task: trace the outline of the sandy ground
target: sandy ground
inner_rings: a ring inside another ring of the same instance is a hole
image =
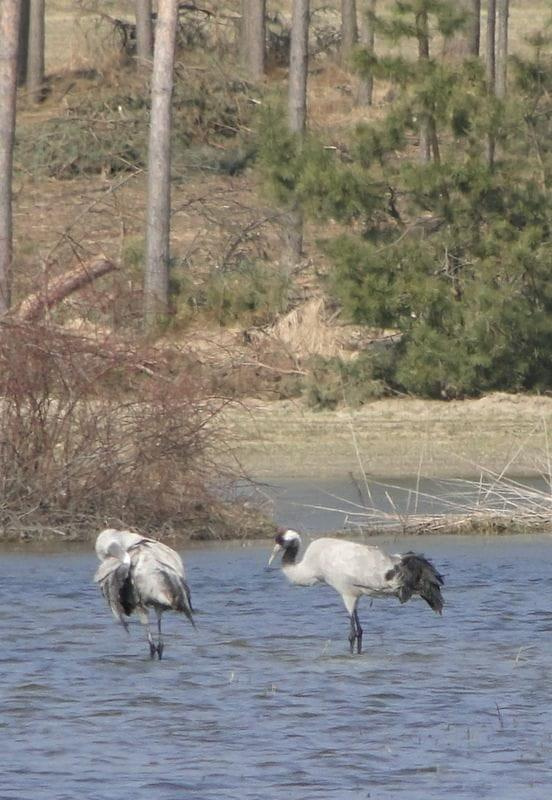
[[[476,477],[484,470],[513,475],[549,475],[551,462],[548,430],[552,430],[552,397],[495,394],[481,399],[451,402],[427,401],[416,399],[390,399],[373,402],[359,410],[316,412],[307,408],[300,402],[286,401],[271,403],[252,400],[227,412],[226,422],[242,466],[255,478],[284,477],[326,477],[346,475],[350,472],[381,477],[404,477],[418,474],[429,477]]]

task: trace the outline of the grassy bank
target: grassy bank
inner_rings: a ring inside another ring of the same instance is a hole
[[[478,477],[482,470],[511,475],[541,476],[549,474],[550,444],[547,431],[552,430],[552,397],[495,394],[485,398],[447,403],[406,398],[377,400],[357,410],[313,411],[300,402],[288,401],[273,403],[250,401],[227,411],[225,420],[235,439],[237,456],[248,473],[259,480],[277,476],[289,478],[343,476],[351,472],[389,478],[422,475],[429,477]]]
[[[293,486],[293,482],[321,490],[321,505],[310,505],[307,497],[304,508],[320,514],[323,508],[340,512],[347,521],[345,534],[384,535],[495,535],[552,532],[550,441],[547,433],[552,423],[552,398],[497,394],[476,400],[446,403],[406,398],[376,401],[360,409],[316,412],[295,402],[265,403],[251,401],[226,413],[226,423],[233,433],[240,464],[257,480]],[[358,498],[352,502],[339,494],[344,485],[358,488]],[[439,511],[423,514],[418,510],[430,501]],[[387,495],[388,503],[371,499]]]

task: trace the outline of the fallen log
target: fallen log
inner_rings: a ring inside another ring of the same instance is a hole
[[[35,321],[43,317],[46,311],[56,306],[70,295],[104,275],[117,269],[115,263],[105,258],[99,258],[80,265],[46,282],[43,288],[27,297],[17,306],[9,312],[8,317],[24,322]]]

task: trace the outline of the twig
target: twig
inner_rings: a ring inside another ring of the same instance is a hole
[[[136,170],[135,172],[122,178],[117,184],[109,186],[106,190],[102,191],[102,195],[94,200],[78,214],[74,218],[61,234],[44,259],[45,263],[49,263],[54,253],[62,243],[68,236],[71,230],[80,220],[88,215],[93,209],[97,205],[105,199],[109,195],[119,190],[124,185],[144,171],[142,170]]]
[[[281,216],[280,212],[271,213],[259,219],[254,220],[241,230],[227,246],[221,258],[221,268],[224,268],[228,261],[239,245],[251,235],[256,229],[273,220]]]

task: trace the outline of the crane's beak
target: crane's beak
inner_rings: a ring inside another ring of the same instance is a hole
[[[265,569],[267,571],[269,570],[272,563],[274,559],[277,555],[283,548],[278,544],[276,544],[270,556],[266,566]]]

